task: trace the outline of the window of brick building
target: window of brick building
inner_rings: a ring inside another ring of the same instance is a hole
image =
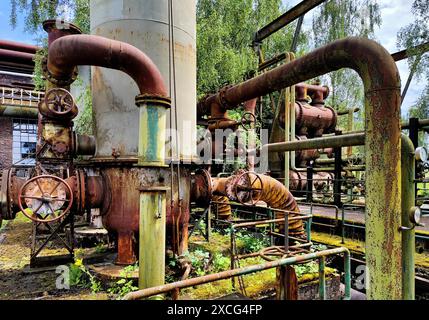
[[[13,164],[21,166],[35,166],[35,157],[37,138],[37,120],[21,119],[13,119]]]

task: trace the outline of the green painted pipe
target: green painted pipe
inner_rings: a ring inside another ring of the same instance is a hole
[[[139,134],[138,159],[138,164],[141,166],[146,166],[159,167],[165,166],[165,159],[166,153],[165,148],[167,117],[167,110],[172,107],[170,98],[155,96],[141,95],[136,97],[136,104],[140,109]]]
[[[326,283],[325,264],[325,258],[323,255],[319,260],[319,294],[320,300],[326,300]]]
[[[261,152],[263,155],[263,151],[268,150],[268,152],[281,152],[303,150],[318,149],[332,147],[330,148],[335,148],[347,146],[357,146],[365,144],[365,133],[354,133],[352,134],[346,134],[337,136],[333,136],[304,140],[300,140],[288,142],[273,143],[269,144],[263,146]]]
[[[167,188],[149,188],[141,190],[140,197],[139,239],[139,289],[144,289],[156,286],[163,285],[165,280],[165,253],[166,231],[166,196]]]
[[[415,173],[415,149],[413,144],[409,138],[402,133],[401,140],[401,168],[402,190],[402,226],[412,230],[402,230],[402,251],[403,300],[415,300],[415,229],[410,219],[410,210],[415,204],[414,181]]]
[[[36,107],[13,106],[5,105],[0,105],[0,116],[2,117],[17,118],[22,118],[37,119],[38,117],[38,108]]]

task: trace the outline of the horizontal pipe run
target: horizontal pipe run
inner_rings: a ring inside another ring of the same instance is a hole
[[[24,118],[37,119],[38,117],[39,112],[37,107],[26,107],[10,106],[0,105],[0,117],[17,118]]]
[[[344,115],[348,115],[350,112],[350,110],[348,109],[344,110],[342,110],[337,112],[338,115],[340,116]],[[361,109],[357,107],[352,109],[353,111],[353,113],[359,112],[360,110]]]
[[[262,225],[266,224],[279,223],[284,222],[284,218],[280,218],[278,219],[266,220],[260,221],[246,222],[248,223],[233,224],[232,227],[234,228],[238,228],[254,226]],[[300,216],[294,217],[289,217],[288,220],[291,221],[299,220],[303,220],[307,219],[312,218],[312,215],[304,215]]]
[[[21,64],[23,65],[34,66],[35,63],[34,60],[35,55],[30,53],[16,51],[4,49],[0,49],[0,60],[2,64],[7,63]]]
[[[301,140],[286,142],[275,143],[264,145],[262,149],[263,151],[268,150],[268,152],[282,152],[304,150],[324,148],[330,147],[335,148],[347,146],[359,146],[365,144],[365,134],[361,133],[355,134],[347,134],[338,136],[334,136],[311,139],[305,140]]]
[[[347,262],[350,258],[350,253],[348,249],[343,247],[332,249],[282,259],[257,265],[254,265],[222,272],[185,280],[160,286],[132,292],[126,295],[122,300],[135,300],[144,298],[169,292],[175,289],[180,289],[217,281],[262,271],[282,266],[291,265],[313,260],[325,256],[337,255],[343,253]],[[350,284],[346,283],[347,288]],[[350,298],[346,296],[345,299]]]
[[[17,42],[5,40],[0,40],[0,49],[3,49],[21,52],[35,54],[40,48],[36,46],[28,44]]]

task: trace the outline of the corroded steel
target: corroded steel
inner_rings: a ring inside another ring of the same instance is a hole
[[[326,133],[330,133],[334,132],[337,122],[337,116],[335,111],[330,107],[320,106],[316,107],[302,102],[298,102],[295,104],[296,116],[296,123],[297,133],[300,135],[309,135],[309,137],[319,137]]]
[[[64,180],[58,177],[50,175],[46,175],[42,176],[38,176],[27,181],[20,189],[18,195],[18,204],[22,213],[34,222],[50,223],[58,220],[65,216],[70,210],[73,204],[73,192],[71,186]]]
[[[2,64],[7,63],[11,64],[24,65],[34,66],[34,54],[4,49],[0,49],[0,60]]]
[[[212,203],[211,207],[214,214],[216,216],[221,220],[228,220],[232,219],[232,209],[230,205],[229,204],[229,198],[225,196],[213,195],[212,198]]]
[[[245,203],[253,199],[252,204],[256,200],[264,201],[270,208],[284,210],[292,212],[299,212],[299,208],[293,196],[283,184],[277,180],[269,176],[245,172],[239,174],[226,178],[221,178],[213,179],[213,186],[214,194],[223,195],[234,201],[240,200]],[[291,235],[300,236],[304,236],[304,230],[302,220],[297,220],[293,219],[289,221],[289,229]],[[280,211],[276,212],[276,218],[284,218],[285,213]],[[277,224],[282,232],[284,227],[284,223]],[[257,199],[253,194],[257,189]],[[288,214],[292,218],[297,215],[292,214]],[[237,188],[238,184],[242,188]]]
[[[268,152],[281,152],[302,150],[306,150],[326,148],[331,148],[347,146],[355,146],[364,145],[366,137],[364,133],[354,133],[352,134],[346,134],[339,136],[333,136],[318,138],[311,139],[298,141],[284,142],[268,144],[263,146],[263,149],[268,150]]]
[[[3,49],[16,51],[29,53],[31,54],[35,54],[40,48],[36,46],[24,43],[17,42],[5,40],[0,40],[0,48]]]
[[[360,76],[364,83],[365,93],[366,136],[365,141],[367,206],[366,211],[366,253],[368,269],[368,286],[367,295],[369,299],[400,299],[402,295],[401,268],[401,239],[398,227],[400,219],[397,213],[401,211],[400,188],[400,79],[395,62],[387,51],[377,43],[367,39],[351,37],[333,42],[285,65],[280,66],[259,76],[227,89],[223,96],[223,100],[232,105],[265,95],[300,82],[343,68],[353,68]],[[204,103],[212,108],[220,105],[218,93],[207,97]],[[380,193],[383,197],[381,202]]]
[[[169,167],[147,167],[143,168],[128,166],[124,164],[120,166],[113,164],[111,165],[99,163],[102,167],[101,174],[105,183],[103,186],[105,196],[102,202],[101,212],[104,227],[113,234],[117,234],[120,240],[118,244],[118,253],[117,264],[132,264],[136,262],[136,246],[138,237],[139,223],[140,186],[162,187],[171,184],[171,178],[176,183],[181,183],[181,203],[176,202],[171,206],[167,205],[167,244],[171,246],[171,238],[176,226],[173,220],[173,215],[178,218],[181,211],[180,218],[178,222],[180,230],[180,246],[185,252],[187,249],[187,230],[189,222],[190,212],[190,171],[182,167],[180,179],[177,176],[177,171],[172,178]],[[167,203],[171,204],[171,192],[167,192]],[[173,190],[174,198],[178,198],[177,190]]]
[[[346,248],[341,247],[339,248],[331,249],[282,259],[262,264],[249,266],[195,278],[185,280],[165,285],[132,292],[126,295],[123,299],[126,300],[134,300],[141,299],[160,294],[169,292],[177,288],[180,289],[217,281],[234,277],[253,273],[286,265],[290,265],[307,262],[324,256],[328,256],[340,254],[344,254],[345,270],[345,295],[344,299],[350,299],[350,251]]]
[[[49,46],[56,40],[67,35],[82,34],[82,32],[80,28],[79,28],[75,25],[71,23],[58,20],[47,20],[43,22],[43,28],[48,34],[48,44]]]
[[[81,65],[88,65],[120,70],[126,73],[135,80],[140,90],[140,94],[147,94],[165,96],[168,94],[161,74],[158,69],[148,57],[141,51],[133,46],[123,42],[108,39],[103,37],[90,35],[69,35],[58,39],[53,42],[49,48],[48,61],[48,70],[54,78],[61,80],[68,80],[72,75],[75,67]]]
[[[205,208],[209,206],[212,198],[212,186],[211,177],[208,171],[203,169],[198,169],[191,177],[191,201],[196,203],[196,205]]]

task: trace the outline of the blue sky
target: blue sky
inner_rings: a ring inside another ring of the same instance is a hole
[[[394,52],[398,51],[396,44],[396,35],[400,28],[412,22],[413,18],[411,11],[412,0],[378,0],[381,8],[382,21],[382,26],[376,32],[376,37],[378,42],[385,47],[390,52]],[[18,17],[18,25],[14,31],[9,24],[10,4],[10,0],[0,0],[0,39],[10,40],[29,43],[35,43],[35,36],[24,33],[24,26],[22,17]],[[424,80],[413,79],[402,108],[402,114],[405,116],[409,108],[417,99],[425,84]],[[400,72],[403,86],[405,83],[409,73],[408,66],[406,61],[398,62],[398,68]],[[282,0],[290,7],[297,4],[301,0]],[[310,28],[311,14],[309,14],[307,19],[304,20],[304,28]]]
[[[35,44],[35,40],[33,36],[24,32],[24,25],[22,17],[18,17],[18,22],[17,29],[13,30],[9,22],[10,11],[11,9],[10,0],[0,0],[0,39],[9,40],[28,43]]]

